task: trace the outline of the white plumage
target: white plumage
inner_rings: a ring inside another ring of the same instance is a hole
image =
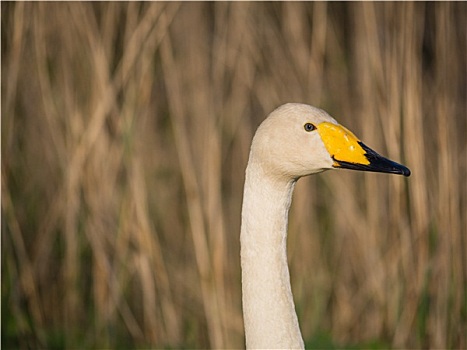
[[[286,246],[288,214],[295,182],[301,177],[333,168],[348,168],[358,170],[393,173],[409,176],[410,172],[407,168],[380,156],[362,143],[348,130],[341,126],[323,110],[303,104],[286,104],[273,111],[258,129],[253,139],[246,174],[242,214],[241,239],[242,291],[244,323],[247,348],[291,349],[304,347],[293,300],[287,263]]]

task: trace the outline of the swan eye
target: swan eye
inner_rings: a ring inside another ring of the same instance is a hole
[[[310,132],[316,129],[316,127],[312,124],[310,123],[306,123],[304,126],[305,131]]]

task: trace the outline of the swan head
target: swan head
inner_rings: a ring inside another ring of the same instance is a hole
[[[275,176],[295,179],[304,176],[335,168],[343,168],[355,170],[398,174],[406,176],[410,175],[409,169],[378,154],[363,143],[350,131],[341,125],[323,110],[305,104],[289,103],[279,107],[270,114],[259,127],[253,139],[250,155],[250,161],[260,165],[265,173]]]

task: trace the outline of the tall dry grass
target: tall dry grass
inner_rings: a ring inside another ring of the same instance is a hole
[[[253,133],[266,114],[283,102],[293,101],[322,106],[378,151],[411,167],[411,178],[343,171],[328,172],[299,181],[290,218],[289,250],[292,282],[303,335],[311,346],[320,334],[330,334],[335,344],[365,344],[374,340],[400,348],[466,348],[466,339],[466,174],[466,3],[440,3],[46,3],[2,3],[2,347],[82,347],[190,347],[237,348],[243,346],[239,259],[239,230],[244,170]]]

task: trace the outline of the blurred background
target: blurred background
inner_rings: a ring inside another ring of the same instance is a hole
[[[244,346],[240,285],[239,232],[244,173],[253,132],[270,111],[285,102],[303,102],[323,108],[375,150],[410,167],[412,177],[344,171],[330,171],[298,181],[291,210],[288,245],[292,287],[306,347],[417,348],[467,348],[467,249],[466,42],[467,4],[463,2],[262,3],[82,2],[59,3],[1,2],[2,211],[1,312],[2,348],[240,348]]]

